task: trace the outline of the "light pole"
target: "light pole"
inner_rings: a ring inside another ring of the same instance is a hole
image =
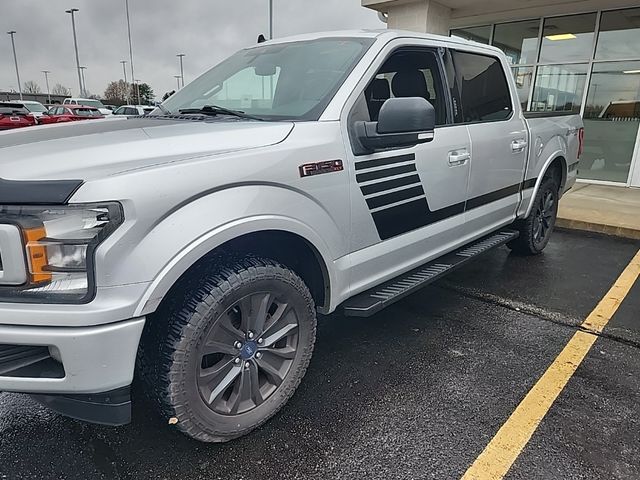
[[[125,87],[127,92],[125,100],[127,102],[131,101],[130,100],[130,95],[129,97],[130,90],[128,87],[127,79],[126,66],[127,60],[123,60],[119,62],[122,64],[123,70],[124,79]]]
[[[269,39],[272,40],[273,38],[273,0],[269,0]]]
[[[18,89],[20,97],[20,100],[23,100],[22,89],[21,81],[20,80],[18,64],[15,46],[15,43],[14,36],[17,32],[12,30],[6,33],[11,36],[12,47],[13,51],[15,66],[16,73],[18,85]]]
[[[126,66],[127,61],[125,60],[119,62],[123,65],[123,71],[125,85],[127,83],[127,79]]]
[[[184,87],[184,76],[183,61],[183,57],[187,56],[186,55],[182,53],[175,56],[179,57],[180,65],[181,78],[182,82],[182,87]]]
[[[136,86],[137,93],[138,99],[138,105],[141,105],[140,88],[140,84],[143,82],[140,80],[135,78],[134,83]]]
[[[174,79],[175,77],[177,81],[177,88],[179,91],[180,87],[180,83],[181,75],[174,75]]]
[[[45,70],[41,72],[44,73],[45,77],[46,88],[47,88],[48,102],[49,104],[53,103],[51,101],[50,89],[49,87],[48,74],[52,72],[51,71]]]
[[[81,75],[83,90],[83,96],[86,96],[88,92],[87,92],[85,76],[85,71],[87,68],[86,66],[82,66],[80,67],[79,67],[81,71]]]
[[[130,59],[131,73],[131,77],[135,86],[137,98],[137,104],[140,105],[140,94],[139,87],[135,81],[135,77],[132,45],[131,28],[129,8],[129,0],[125,0],[126,15],[128,34],[129,49]]]
[[[71,15],[74,43],[77,69],[80,92],[80,96],[84,96],[82,77],[80,67],[77,38],[75,23],[75,13],[80,10],[76,8],[73,8],[65,11],[65,12]]]

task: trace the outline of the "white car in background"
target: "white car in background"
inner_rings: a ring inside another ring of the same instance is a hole
[[[107,116],[111,115],[113,112],[109,109],[99,100],[94,99],[76,98],[66,98],[63,102],[64,105],[80,105],[97,108],[99,109],[101,114]]]
[[[142,116],[147,115],[153,111],[157,107],[146,105],[124,105],[117,108],[113,111],[113,115],[138,116]]]
[[[38,118],[43,116],[47,114],[48,110],[44,105],[36,101],[25,101],[27,100],[13,101],[12,99],[11,104],[19,104],[29,111],[33,117]]]

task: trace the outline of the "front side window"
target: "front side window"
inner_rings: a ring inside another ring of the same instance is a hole
[[[436,125],[443,125],[447,123],[447,116],[446,99],[440,73],[436,54],[428,50],[407,49],[394,52],[386,61],[366,89],[364,93],[371,121],[377,121],[380,110],[385,102],[390,98],[409,97],[423,97],[432,104],[436,112]]]
[[[472,123],[505,120],[511,117],[513,110],[509,86],[501,63],[497,58],[485,55],[458,51],[451,51],[455,68],[455,78],[453,87],[460,99],[460,105],[455,104],[456,116],[456,123]]]
[[[327,38],[317,40],[260,46],[241,51],[212,69],[169,98],[163,105],[170,113],[178,113],[182,110],[215,106],[236,110],[268,120],[317,120],[354,67],[373,43],[373,39],[339,38]]]

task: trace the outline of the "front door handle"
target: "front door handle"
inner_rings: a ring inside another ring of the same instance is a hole
[[[514,140],[511,144],[511,149],[513,153],[519,153],[523,152],[526,148],[528,144],[529,143],[525,140],[519,139],[521,140]]]
[[[449,153],[449,157],[448,162],[450,166],[460,166],[466,164],[471,158],[471,154],[466,151],[455,151]]]

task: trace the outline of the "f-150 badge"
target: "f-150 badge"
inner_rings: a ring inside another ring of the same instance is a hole
[[[299,167],[300,176],[303,177],[313,176],[328,173],[342,171],[344,170],[343,161],[341,160],[333,160],[331,161],[325,161],[321,162],[304,164]]]

